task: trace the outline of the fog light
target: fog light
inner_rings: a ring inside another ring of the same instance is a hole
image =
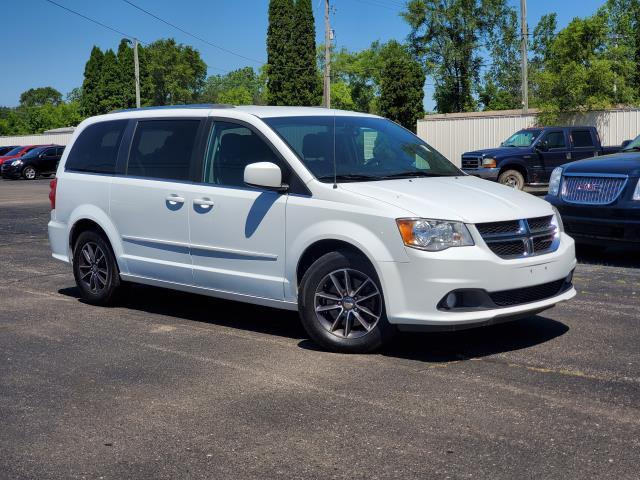
[[[569,275],[566,278],[565,282],[569,284],[572,283],[572,282],[574,271],[571,271]]]
[[[445,304],[446,308],[451,309],[455,307],[457,303],[457,296],[456,294],[452,292],[447,295],[445,299]]]

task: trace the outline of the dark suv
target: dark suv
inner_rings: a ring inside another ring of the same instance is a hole
[[[54,145],[35,148],[19,158],[7,161],[2,164],[0,172],[3,178],[9,178],[16,179],[21,177],[28,180],[36,179],[40,175],[55,174],[58,163],[64,150],[64,146]]]

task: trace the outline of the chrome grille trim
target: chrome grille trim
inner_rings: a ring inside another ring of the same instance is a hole
[[[624,190],[628,179],[628,175],[606,174],[582,174],[564,173],[561,188],[561,196],[564,201],[568,203],[591,205],[606,205],[615,202]]]
[[[474,156],[462,156],[461,160],[462,168],[465,169],[478,169],[480,166],[482,157]]]
[[[506,259],[514,259],[546,254],[557,250],[560,240],[559,231],[553,223],[553,215],[512,221],[495,222],[476,224],[476,228],[491,251],[501,258]]]

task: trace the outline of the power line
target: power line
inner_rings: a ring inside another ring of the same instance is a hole
[[[243,55],[221,46],[213,43],[182,28],[170,22],[139,6],[128,0],[122,0],[126,3],[142,12],[171,27],[195,39],[219,50],[249,61],[261,64],[265,63],[264,61],[251,58]]]
[[[69,8],[58,3],[52,0],[44,0],[49,3],[78,16],[87,20],[102,27],[112,31],[120,35],[133,40],[137,40],[144,45],[149,45],[146,43],[132,35],[127,34],[110,26],[100,22],[99,21],[89,17]]]

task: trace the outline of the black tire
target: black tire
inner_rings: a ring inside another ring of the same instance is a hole
[[[594,256],[598,256],[602,255],[606,251],[608,247],[604,245],[590,244],[581,243],[577,242],[576,245],[577,254],[581,255]]]
[[[511,170],[506,170],[499,175],[498,182],[506,186],[520,190],[524,189],[525,181],[524,177],[522,173],[516,170],[510,169]]]
[[[111,304],[120,285],[119,271],[109,242],[99,233],[92,230],[81,232],[76,242],[73,251],[73,271],[75,279],[83,300],[92,305],[106,306]],[[91,249],[95,252],[93,260],[91,258]],[[87,257],[86,252],[89,252]]]
[[[313,341],[326,350],[347,353],[367,353],[379,348],[390,340],[396,332],[396,328],[388,323],[382,290],[376,271],[367,260],[360,255],[347,252],[331,252],[316,260],[303,275],[299,290],[299,313],[303,326]],[[350,277],[349,284],[351,288],[349,292],[344,288],[345,276],[338,280],[345,296],[343,296],[332,281],[325,280],[337,272],[341,272]],[[325,293],[323,286],[334,284],[336,297],[342,295],[342,303],[335,300],[328,300],[319,296]],[[315,312],[317,307],[337,307],[331,311]],[[369,299],[364,298],[372,292],[373,296]],[[328,302],[323,305],[316,305],[316,302]],[[368,316],[373,313],[379,314],[376,321],[374,315]],[[330,330],[338,322],[335,332]],[[363,291],[361,296],[357,290]]]
[[[28,165],[23,168],[23,169],[21,173],[22,177],[27,180],[34,180],[38,178],[38,173],[34,166]]]

